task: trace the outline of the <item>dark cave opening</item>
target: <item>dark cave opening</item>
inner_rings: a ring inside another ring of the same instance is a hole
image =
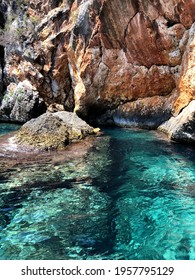
[[[4,29],[5,25],[5,20],[3,12],[0,10],[0,28],[3,29]]]
[[[178,23],[170,19],[167,19],[167,27],[169,28],[175,25],[176,24]]]
[[[4,75],[5,59],[5,51],[4,46],[0,44],[0,67],[2,70],[1,82],[0,89],[3,92],[5,90],[5,86],[3,81],[4,79]],[[0,28],[3,29],[4,29],[5,25],[5,19],[4,14],[0,9]]]

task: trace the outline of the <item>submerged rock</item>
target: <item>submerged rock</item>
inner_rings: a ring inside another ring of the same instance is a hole
[[[44,150],[49,150],[62,149],[70,143],[84,138],[88,135],[97,133],[97,130],[90,126],[84,121],[78,117],[75,113],[67,112],[63,111],[63,112],[50,113],[48,112],[35,119],[30,120],[29,122],[25,123],[19,131],[16,136],[16,141],[17,143]]]
[[[158,129],[168,134],[170,138],[171,139],[178,142],[182,142],[191,143],[195,144],[195,100],[194,100],[190,102],[190,103],[177,117],[173,117],[159,127]]]

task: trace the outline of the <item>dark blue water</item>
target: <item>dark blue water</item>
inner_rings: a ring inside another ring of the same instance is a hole
[[[57,162],[31,164],[9,168],[7,176],[2,176],[0,182],[0,259],[137,259],[153,259],[158,260],[166,259],[195,260],[195,152],[193,147],[167,142],[160,138],[156,133],[147,131],[123,129],[104,129],[105,135],[101,137],[84,157],[66,162]]]

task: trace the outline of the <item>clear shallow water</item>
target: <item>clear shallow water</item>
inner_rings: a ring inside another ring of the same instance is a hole
[[[195,259],[195,151],[193,147],[162,141],[154,132],[124,129],[104,129],[105,134],[84,157],[67,162],[58,163],[54,162],[19,166],[8,170],[7,175],[3,174],[0,178],[0,259],[185,259]]]
[[[21,128],[21,125],[16,124],[12,124],[0,123],[0,135],[3,135],[9,133],[18,129],[19,129],[20,126]]]

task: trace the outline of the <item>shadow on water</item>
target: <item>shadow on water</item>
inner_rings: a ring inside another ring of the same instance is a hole
[[[92,183],[101,193],[105,193],[109,198],[110,202],[107,215],[107,220],[105,220],[105,228],[107,228],[106,234],[103,241],[98,243],[94,243],[92,252],[95,256],[96,253],[107,252],[106,256],[114,255],[117,236],[117,233],[115,217],[118,215],[117,200],[121,200],[119,198],[125,194],[119,192],[120,187],[124,185],[126,181],[126,173],[128,172],[129,168],[133,163],[130,159],[126,160],[127,154],[130,158],[132,147],[130,142],[127,146],[127,142],[124,138],[119,140],[115,138],[110,138],[107,150],[107,160],[109,164],[102,166],[101,172],[93,179]],[[129,238],[129,231],[124,238]]]

